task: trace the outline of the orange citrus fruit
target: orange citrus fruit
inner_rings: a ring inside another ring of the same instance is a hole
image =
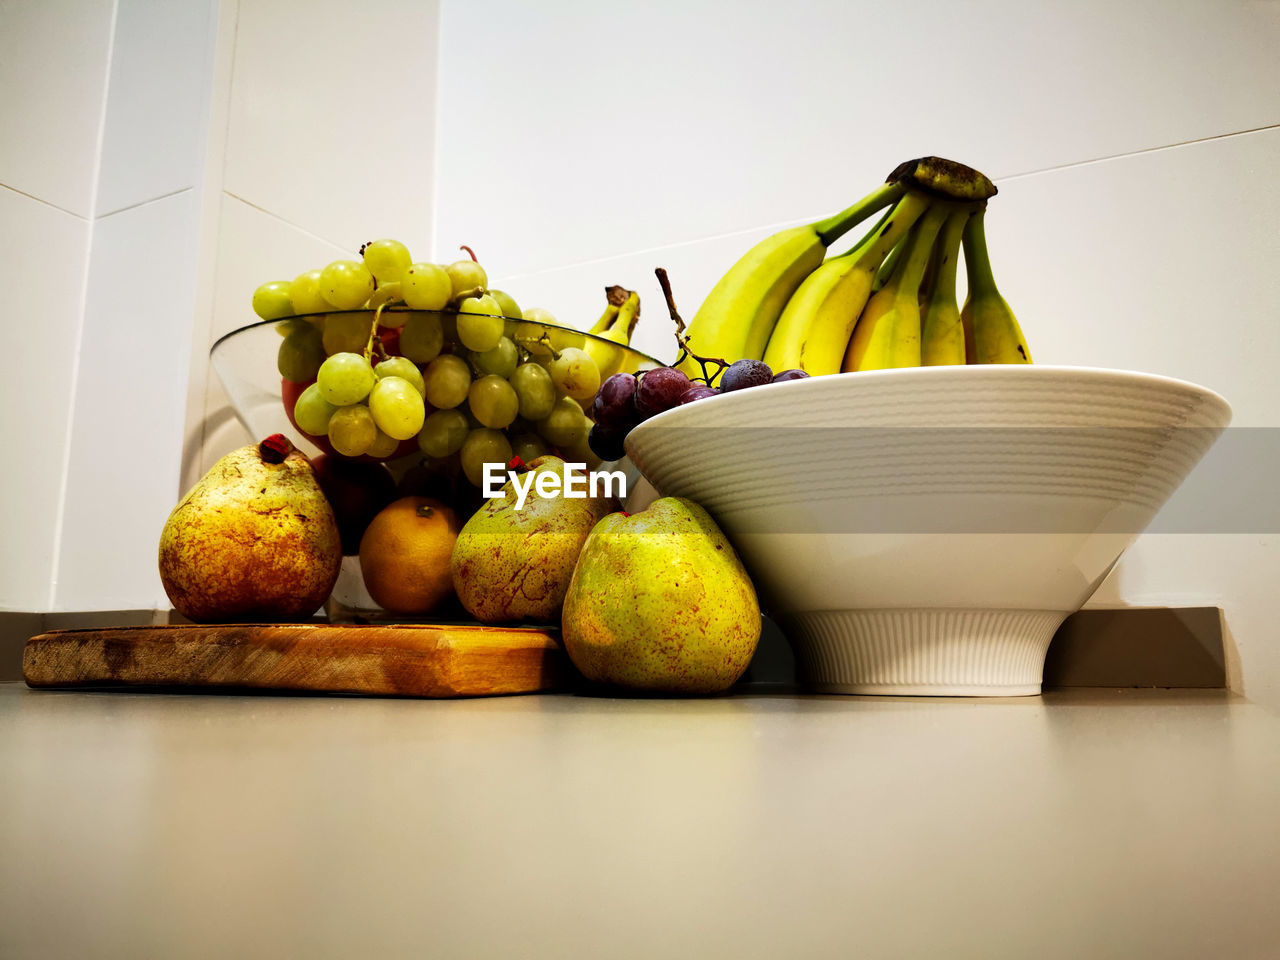
[[[453,548],[459,532],[459,523],[453,510],[439,501],[424,497],[405,497],[393,502],[377,514],[363,534],[359,551],[363,579],[371,597],[386,610],[399,613],[416,614],[429,612],[453,593],[450,564]]]

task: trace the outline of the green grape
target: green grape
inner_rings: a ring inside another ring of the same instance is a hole
[[[290,281],[272,281],[260,285],[254,292],[252,298],[252,308],[259,317],[265,320],[273,320],[291,316],[295,313],[290,296]]]
[[[277,321],[272,328],[279,336],[283,338],[299,330],[314,329],[307,320],[299,318],[290,318]]]
[[[551,450],[547,443],[539,436],[533,433],[521,432],[511,437],[511,441],[513,456],[519,457],[525,464],[529,464],[539,457],[551,454]]]
[[[433,313],[414,312],[409,315],[400,332],[399,347],[401,354],[416,363],[428,363],[437,357],[442,349],[444,340],[440,317]]]
[[[514,299],[508,294],[503,291],[497,290],[488,290],[488,294],[497,302],[503,315],[508,318],[521,319],[523,315],[520,308]]]
[[[299,396],[294,407],[294,420],[300,430],[309,435],[317,437],[327,435],[329,420],[338,408],[327,401],[320,393],[318,385],[313,383],[306,388]]]
[[[374,290],[374,279],[368,268],[361,262],[353,260],[339,260],[331,263],[324,268],[321,275],[321,292],[332,307],[341,310],[352,310],[363,306]]]
[[[399,329],[403,327],[410,315],[408,311],[402,309],[400,304],[393,305],[377,314],[379,326],[391,329]],[[381,287],[380,290],[390,289]]]
[[[413,438],[423,426],[425,415],[425,407],[422,396],[412,382],[397,376],[389,376],[377,381],[369,394],[368,403],[375,422],[379,429],[398,440]]]
[[[436,410],[426,418],[423,426],[417,437],[419,449],[426,455],[435,458],[446,457],[460,450],[471,429],[468,418],[458,409]]]
[[[455,262],[444,268],[451,282],[451,300],[458,299],[465,295],[473,295],[483,292],[487,287],[487,275],[483,268],[477,263],[469,259]]]
[[[331,308],[321,292],[322,271],[318,268],[301,274],[293,280],[290,286],[290,296],[294,314],[301,315],[328,312]]]
[[[549,372],[537,363],[528,362],[519,366],[511,376],[510,382],[519,399],[519,415],[526,420],[535,421],[542,420],[551,413],[557,399],[556,389]]]
[[[287,380],[299,383],[306,383],[315,379],[318,371],[326,356],[321,338],[313,328],[304,325],[303,329],[298,329],[291,333],[280,343],[277,360],[279,373]]]
[[[567,395],[576,399],[588,399],[594,397],[600,386],[600,372],[596,361],[584,350],[572,346],[562,350],[557,357],[552,360],[548,367],[550,375],[557,387]]]
[[[466,477],[475,486],[480,488],[483,484],[484,465],[488,463],[498,463],[504,468],[511,458],[512,450],[507,438],[500,431],[481,427],[471,431],[464,441],[460,450],[461,464]]]
[[[547,417],[538,422],[536,428],[539,434],[550,443],[562,449],[574,447],[586,436],[589,424],[580,406],[570,397],[561,397]]]
[[[538,323],[550,325],[558,325],[555,316],[549,311],[543,308],[531,308],[523,312],[523,319]]]
[[[512,376],[519,362],[519,352],[514,342],[508,337],[502,337],[496,346],[490,350],[472,354],[472,361],[479,370],[486,374],[493,374],[506,379]]]
[[[376,374],[380,379],[393,376],[403,378],[415,386],[421,396],[425,396],[425,384],[421,373],[416,365],[410,360],[402,356],[389,358],[377,364],[374,369]]]
[[[345,456],[353,457],[365,454],[377,439],[378,428],[368,407],[359,403],[339,407],[330,418],[328,425],[328,437],[335,451]]]
[[[331,355],[345,352],[362,353],[368,343],[372,322],[372,314],[361,312],[353,313],[331,314],[324,319],[323,340],[325,352]]]
[[[469,409],[484,426],[494,429],[502,429],[510,425],[517,415],[519,404],[518,398],[514,390],[506,380],[499,376],[491,374],[472,382],[469,392]]]
[[[467,398],[471,381],[471,372],[466,362],[456,355],[440,355],[430,362],[423,373],[426,390],[426,399],[435,409],[448,409],[458,406]]]
[[[457,324],[458,337],[468,349],[479,352],[490,350],[497,346],[502,338],[505,327],[498,305],[490,296],[466,298],[458,305]]]
[[[317,374],[317,384],[323,398],[336,406],[344,406],[357,403],[366,397],[377,381],[377,377],[369,363],[361,354],[341,352],[328,357],[321,365]]]
[[[380,239],[367,244],[363,251],[364,264],[376,280],[379,286],[401,281],[404,273],[411,263],[411,257],[408,248],[402,243],[393,239]]]
[[[385,459],[393,455],[398,448],[400,441],[378,429],[375,439],[366,452],[368,456],[380,459]]]
[[[443,267],[428,263],[413,263],[405,271],[401,280],[401,294],[407,306],[419,310],[442,310],[453,296],[450,277]]]

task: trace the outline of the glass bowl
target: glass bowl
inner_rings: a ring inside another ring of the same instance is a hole
[[[237,329],[220,337],[211,348],[212,364],[230,399],[237,417],[256,439],[281,432],[308,454],[324,450],[312,438],[295,427],[283,404],[284,382],[277,369],[276,356],[282,337],[278,331],[291,321],[306,320],[323,323],[328,317],[343,314],[368,314],[372,322],[373,310],[356,310],[256,322]],[[583,347],[591,340],[615,354],[619,372],[634,373],[665,364],[636,350],[572,328],[505,317],[506,335],[536,351],[543,336],[556,349]],[[441,319],[447,342],[456,330],[456,311],[435,311]],[[424,311],[388,309],[383,314],[428,313]]]
[[[299,321],[322,324],[335,315],[366,314],[372,326],[374,311],[355,310],[255,322],[220,337],[211,348],[212,365],[227,392],[237,418],[256,439],[281,432],[308,456],[333,452],[324,438],[312,437],[297,428],[291,417],[292,404],[307,384],[284,380],[277,369],[277,353],[285,332]],[[607,360],[602,371],[602,378],[614,372],[635,373],[663,365],[660,361],[633,349],[572,328],[521,319],[505,318],[505,332],[535,359],[569,347],[585,348],[589,342],[597,342]],[[340,621],[359,620],[397,622],[466,620],[466,614],[458,607],[421,617],[392,614],[380,609],[365,590],[357,556],[346,556],[338,582],[326,608],[330,619]],[[385,461],[397,483],[423,459],[414,440],[407,440]],[[456,311],[433,311],[442,323],[447,353],[456,341]],[[389,352],[394,353],[399,328],[378,328]],[[629,485],[640,476],[627,460],[611,468],[626,471]],[[383,310],[383,317],[393,313],[397,320],[422,311],[393,308]],[[460,521],[465,522],[467,510],[459,509]],[[581,402],[589,419],[589,402]]]

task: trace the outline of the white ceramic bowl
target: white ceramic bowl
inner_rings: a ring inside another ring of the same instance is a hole
[[[632,430],[625,445],[634,463],[662,495],[689,497],[708,509],[736,544],[769,610],[788,634],[803,681],[819,691],[861,694],[1010,696],[1039,694],[1045,653],[1061,621],[1085,602],[1230,421],[1230,407],[1221,396],[1193,384],[1146,374],[1083,368],[995,365],[917,368],[837,375],[765,386],[703,400],[663,413]]]

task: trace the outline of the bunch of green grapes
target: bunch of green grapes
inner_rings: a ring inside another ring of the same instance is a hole
[[[460,470],[473,485],[482,487],[486,462],[505,466],[516,455],[526,462],[552,452],[573,461],[599,463],[586,442],[591,424],[586,412],[600,385],[600,367],[585,350],[549,335],[542,325],[556,328],[555,318],[545,309],[522,310],[508,294],[489,288],[485,270],[473,257],[446,266],[413,262],[406,246],[395,240],[377,240],[362,247],[362,261],[341,260],[288,281],[266,282],[253,295],[253,308],[262,319],[275,320],[283,338],[277,356],[280,375],[295,386],[291,416],[298,428],[342,456],[390,459],[408,455],[445,470]]]

